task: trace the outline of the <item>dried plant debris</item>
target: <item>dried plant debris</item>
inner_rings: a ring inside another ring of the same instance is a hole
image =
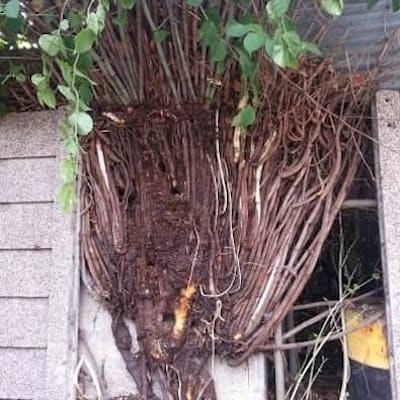
[[[284,71],[265,68],[262,102],[255,124],[240,138],[237,151],[233,145],[234,129],[231,125],[232,110],[228,99],[225,107],[211,106],[199,111],[199,105],[187,103],[183,106],[139,106],[115,113],[114,119],[107,115],[99,117],[95,134],[84,142],[82,198],[82,243],[85,263],[94,290],[109,304],[117,346],[138,386],[142,398],[153,398],[153,381],[157,380],[166,399],[216,399],[215,391],[210,374],[209,362],[217,353],[236,365],[269,342],[277,325],[283,320],[309,279],[328,233],[357,171],[366,128],[362,116],[366,113],[364,86],[354,85],[351,77],[337,75],[329,60],[304,61],[299,71]],[[122,317],[129,317],[136,323],[140,350],[136,355],[131,353],[131,338]]]

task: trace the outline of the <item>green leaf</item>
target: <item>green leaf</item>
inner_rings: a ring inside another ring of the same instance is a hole
[[[248,106],[244,108],[236,115],[235,116],[232,121],[232,125],[244,129],[248,128],[248,127],[254,123],[256,116],[255,110],[252,106]]]
[[[77,32],[81,29],[82,23],[83,20],[81,15],[80,14],[76,12],[70,11],[67,18],[72,29],[76,32]]]
[[[249,32],[249,27],[246,25],[239,23],[234,20],[229,22],[225,28],[225,30],[227,37],[239,38],[244,36],[245,34]]]
[[[283,17],[286,12],[288,11],[290,4],[291,0],[269,0],[266,6],[266,9],[269,17],[274,20],[278,20]]]
[[[78,88],[79,95],[82,100],[85,104],[89,104],[91,102],[93,95],[92,88],[92,84],[91,86],[90,82],[85,80],[81,83],[80,84]],[[87,107],[88,108],[84,111],[88,111],[89,108]]]
[[[340,16],[342,13],[344,5],[344,1],[342,0],[321,0],[321,6],[324,11],[333,16]],[[393,0],[393,2],[395,1],[399,1],[397,0]]]
[[[205,19],[210,21],[214,23],[216,26],[219,25],[220,17],[220,12],[218,8],[216,7],[208,7],[205,11],[204,9]]]
[[[60,176],[63,182],[66,183],[70,183],[75,181],[76,173],[75,160],[71,158],[65,158],[60,162],[59,166],[59,170]]]
[[[285,68],[287,63],[286,59],[288,57],[285,50],[284,46],[281,44],[274,44],[273,48],[272,57],[273,62],[279,66],[283,68]]]
[[[62,85],[58,85],[57,88],[60,93],[71,103],[76,103],[76,97],[70,87]]]
[[[238,17],[240,23],[245,24],[257,23],[257,19],[255,15],[254,14],[250,12],[242,15]]]
[[[262,33],[264,32],[263,28],[260,24],[256,23],[250,23],[246,24],[247,28],[248,28],[249,32],[258,33]]]
[[[249,54],[242,48],[238,46],[233,47],[238,57],[240,66],[245,77],[251,80],[255,79],[256,67],[256,63],[253,62],[250,58]]]
[[[64,211],[68,213],[72,213],[75,203],[75,187],[74,183],[65,183],[61,188],[59,193],[58,196],[58,200],[61,207]]]
[[[20,9],[20,5],[19,0],[9,0],[5,5],[4,10],[4,14],[5,14],[7,18],[16,19],[19,15]]]
[[[122,27],[126,25],[127,21],[127,17],[126,13],[121,13],[123,14],[116,16],[118,17],[113,18],[112,21],[114,25]]]
[[[303,44],[301,39],[297,32],[293,31],[288,31],[283,33],[282,38],[291,54],[292,54],[296,59],[301,52],[302,52]]]
[[[51,88],[48,87],[44,89],[37,92],[38,101],[42,106],[45,105],[53,109],[56,107],[56,101],[55,96]]]
[[[68,153],[69,154],[73,156],[77,156],[79,152],[79,145],[78,140],[74,137],[73,132],[69,134],[67,132],[66,137],[62,139],[62,142],[64,147]],[[66,130],[67,129],[71,130],[71,128],[67,126]]]
[[[106,17],[107,15],[108,7],[102,4],[99,4],[96,11],[96,16],[99,28],[99,31],[97,32],[101,32],[104,30]]]
[[[264,33],[255,33],[251,32],[246,35],[246,36],[243,43],[244,47],[249,54],[251,54],[255,51],[262,47],[264,45],[266,38],[266,34]]]
[[[38,41],[40,48],[52,57],[56,56],[59,52],[65,52],[65,47],[62,38],[57,34],[44,34],[42,35],[41,35]]]
[[[96,36],[92,30],[87,28],[78,33],[75,38],[75,48],[76,52],[80,54],[89,51],[92,47],[96,39]]]
[[[57,59],[56,61],[61,73],[63,78],[65,82],[69,85],[72,83],[72,68],[67,62],[63,61],[61,61]]]
[[[47,77],[41,74],[37,73],[33,75],[32,74],[31,80],[34,85],[35,86],[36,86],[39,91],[44,89],[48,86],[48,82]]]
[[[88,113],[84,112],[77,112],[77,111],[73,113],[68,117],[68,121],[72,126],[76,126],[79,134],[83,135],[87,135],[88,134],[92,131],[93,127],[93,121],[91,117]]]
[[[281,43],[275,43],[273,47],[272,56],[272,58],[273,62],[282,68],[297,68],[298,65],[296,57],[294,57],[292,53],[291,53],[286,45]]]
[[[200,41],[202,46],[204,47],[208,47],[212,45],[215,41],[219,40],[219,35],[217,27],[213,21],[209,20],[204,20],[200,28]]]
[[[124,9],[126,9],[130,10],[135,6],[136,2],[136,0],[120,0],[121,7]]]
[[[95,13],[91,12],[88,16],[87,19],[87,26],[96,36],[99,32],[99,24],[97,16]]]
[[[67,31],[69,28],[69,23],[68,19],[63,19],[60,23],[59,27],[61,31]]]
[[[20,15],[16,18],[5,18],[7,19],[1,21],[1,31],[4,32],[14,34],[20,33],[25,26],[25,24],[26,20]]]
[[[305,52],[309,52],[317,55],[321,55],[321,52],[317,44],[313,43],[314,42],[303,41],[302,44],[302,51]]]
[[[280,28],[284,31],[296,31],[296,26],[292,20],[286,15],[285,15],[280,19],[279,24]]]
[[[103,8],[105,12],[109,12],[110,10],[110,0],[100,0],[99,3]]]
[[[273,38],[268,36],[265,41],[264,45],[266,53],[271,59],[273,55],[273,50],[275,42]]]
[[[46,26],[52,26],[58,24],[59,20],[59,16],[58,12],[55,11],[54,7],[49,7],[51,8],[47,8],[46,10],[42,15],[43,21],[45,22]]]
[[[24,73],[20,72],[15,74],[15,78],[18,82],[23,83],[26,81],[26,75],[25,77]]]
[[[153,38],[154,42],[159,43],[160,43],[165,40],[168,34],[168,32],[164,30],[157,30],[153,32]]]
[[[394,12],[398,12],[396,11],[400,10],[400,0],[392,0],[392,7]]]
[[[210,47],[209,56],[210,63],[215,63],[224,61],[227,55],[227,47],[224,41],[220,38],[219,39],[219,40],[214,41],[211,45]]]
[[[90,51],[85,53],[80,54],[79,60],[77,65],[79,69],[79,70],[88,71],[93,67],[93,58]]]
[[[83,72],[78,69],[75,69],[74,72],[76,76],[81,78],[89,82],[93,85],[97,85],[96,84],[93,80],[91,80],[87,73]]]
[[[194,7],[198,7],[202,4],[203,0],[186,0],[186,4],[189,6]]]

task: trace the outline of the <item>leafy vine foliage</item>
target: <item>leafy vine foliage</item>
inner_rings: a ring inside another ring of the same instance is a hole
[[[89,113],[92,96],[92,87],[94,83],[90,78],[89,74],[92,63],[90,52],[103,31],[110,5],[109,0],[91,1],[84,10],[69,10],[65,6],[65,12],[69,11],[67,16],[61,15],[57,29],[41,35],[36,43],[40,50],[42,62],[42,72],[31,75],[31,80],[36,89],[38,101],[43,106],[55,108],[57,104],[56,96],[58,92],[67,102],[66,117],[60,129],[62,141],[66,151],[66,156],[61,162],[59,168],[63,184],[59,194],[59,201],[62,208],[67,212],[71,212],[75,203],[75,182],[76,178],[79,152],[79,138],[90,133],[93,128],[93,120]],[[23,15],[23,3],[17,0],[9,0],[2,9],[4,15],[2,31],[13,35],[15,39],[11,41],[6,37],[2,43],[3,47],[18,47],[18,42],[30,39],[24,34],[29,23]],[[25,76],[17,69],[15,73],[11,68],[2,83],[12,78],[24,80]],[[55,89],[52,85],[52,71],[58,72],[62,77],[63,84],[58,84]],[[132,0],[120,0],[122,9],[131,9],[136,2]],[[36,1],[36,5],[40,11],[44,5],[42,1]]]
[[[60,164],[60,174],[63,184],[59,194],[59,201],[64,210],[71,211],[75,203],[75,185],[79,155],[79,138],[90,133],[94,127],[90,107],[94,82],[89,78],[93,63],[91,51],[101,36],[111,7],[117,8],[117,16],[111,21],[118,26],[126,23],[127,12],[135,6],[136,0],[88,0],[72,5],[66,0],[61,15],[52,14],[52,7],[46,7],[46,0],[32,0],[30,6],[48,27],[56,25],[55,29],[36,37],[30,30],[29,19],[24,12],[25,2],[20,0],[9,0],[0,5],[0,60],[5,61],[0,69],[0,103],[4,103],[6,84],[14,80],[23,82],[27,79],[23,69],[28,59],[19,59],[18,50],[31,47],[33,57],[38,59],[41,71],[33,74],[30,79],[36,90],[38,102],[47,108],[56,108],[58,98],[63,98],[66,105],[66,116],[61,129],[61,138],[67,154]],[[248,10],[239,20],[231,19],[222,27],[217,9],[203,6],[203,0],[185,0],[188,6],[201,10],[200,43],[207,50],[209,64],[222,76],[227,61],[232,57],[238,61],[241,71],[241,97],[237,112],[232,121],[236,136],[243,134],[255,122],[258,104],[257,74],[259,57],[264,55],[281,68],[297,68],[299,58],[306,53],[320,54],[316,44],[302,40],[288,14],[292,0],[267,0],[262,16],[252,13],[251,1],[240,0]],[[342,0],[320,0],[321,9],[335,16],[340,15],[344,5]],[[154,28],[152,40],[156,43],[164,41],[170,34],[161,27]],[[400,6],[400,0],[393,0],[393,7],[396,11]],[[374,0],[368,0],[368,6],[374,5]],[[209,92],[210,99],[214,93]]]

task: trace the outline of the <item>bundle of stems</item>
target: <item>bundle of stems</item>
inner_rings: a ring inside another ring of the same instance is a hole
[[[256,122],[245,132],[232,127],[232,119],[243,96],[239,62],[229,57],[223,69],[209,63],[207,51],[200,45],[200,21],[204,18],[201,9],[192,9],[183,1],[158,1],[138,0],[134,9],[128,13],[126,24],[115,24],[108,18],[101,41],[92,53],[94,64],[91,75],[96,84],[94,88],[95,132],[82,143],[82,247],[85,283],[100,297],[106,301],[113,317],[113,330],[117,345],[143,398],[153,398],[152,379],[159,381],[165,399],[215,399],[215,393],[207,362],[217,354],[228,357],[234,366],[270,343],[275,330],[290,310],[310,278],[326,238],[355,176],[362,154],[366,127],[363,117],[367,110],[368,79],[361,75],[336,73],[331,60],[311,59],[302,61],[298,70],[284,71],[271,65],[265,55],[257,55],[258,108]],[[219,9],[221,27],[230,18],[239,16],[244,11],[237,2],[209,1]],[[134,319],[138,332],[139,352],[131,354],[131,338],[124,318]],[[154,32],[161,29],[168,33],[163,41],[152,40]],[[251,7],[261,7],[260,1],[253,1]],[[63,2],[54,2],[61,9]]]

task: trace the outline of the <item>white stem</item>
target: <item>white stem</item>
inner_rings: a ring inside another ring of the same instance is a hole
[[[100,169],[106,184],[107,190],[111,190],[110,189],[109,181],[106,169],[105,160],[103,152],[100,141],[97,141],[96,144],[97,155]]]
[[[284,363],[283,357],[284,357],[282,350],[275,350],[274,353],[275,380],[275,386],[276,400],[284,400],[285,396]],[[275,332],[275,344],[278,346],[283,343],[282,334],[282,324],[280,323]]]

